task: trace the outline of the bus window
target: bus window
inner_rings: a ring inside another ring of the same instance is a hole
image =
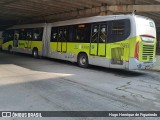
[[[110,35],[108,37],[109,42],[111,43],[121,41],[127,39],[127,38],[130,34],[130,30],[131,32],[130,27],[130,21],[128,19],[124,19],[122,20],[118,20],[112,21],[110,22],[111,26],[109,27],[111,27],[110,31],[111,29]]]
[[[62,41],[63,37],[63,29],[59,29],[58,40],[58,42]]]
[[[9,40],[13,40],[14,38],[13,30],[12,30],[10,31],[9,32],[9,38],[8,36]]]
[[[10,30],[3,32],[3,36],[2,34],[3,39],[3,43],[13,40],[14,38],[13,30]]]
[[[26,33],[25,29],[21,29],[19,32],[19,40],[26,40]]]
[[[99,43],[105,43],[106,42],[107,32],[107,25],[101,25],[100,32],[100,38]]]
[[[19,38],[19,31],[17,30],[15,30],[14,35],[14,39],[18,40]]]
[[[121,35],[124,34],[125,25],[124,21],[115,21],[117,22],[112,22],[112,29],[111,34],[117,35]]]
[[[98,27],[100,26],[95,25],[97,26],[93,26],[92,29],[91,42],[94,43],[98,43]]]
[[[0,39],[2,39],[2,33],[4,32],[0,31]]]
[[[43,29],[44,28],[35,28],[33,32],[33,40],[38,41],[42,41]]]
[[[91,24],[86,24],[85,35],[85,41],[86,43],[90,43],[90,39],[91,29]]]
[[[51,33],[51,42],[57,42],[58,34],[58,28],[54,28],[53,26]]]
[[[63,34],[63,40],[64,42],[68,41],[69,37],[69,33],[67,28],[65,28]]]
[[[78,25],[77,29],[76,30],[76,42],[89,42],[90,30],[89,31],[90,28],[88,24],[83,24],[81,25],[82,24]]]
[[[56,41],[60,42],[64,42],[68,41],[69,37],[69,35],[68,28],[60,28],[58,34],[58,40]]]
[[[33,34],[33,30],[31,29],[27,29],[26,36],[27,41],[28,40],[32,40]]]
[[[9,35],[7,31],[3,32],[3,36],[2,34],[3,39],[3,43],[10,41],[9,40],[9,36],[8,38]]]
[[[84,42],[84,35],[85,31],[84,28],[78,28],[76,31],[76,41],[79,42]]]
[[[68,42],[71,42],[75,40],[73,40],[74,38],[74,28],[75,27],[71,26],[69,28],[69,35]]]

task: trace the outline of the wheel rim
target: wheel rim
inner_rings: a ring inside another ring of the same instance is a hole
[[[38,51],[34,50],[33,55],[36,57],[38,53],[36,52]]]
[[[80,59],[80,63],[81,65],[85,65],[87,61],[85,57],[81,57]]]

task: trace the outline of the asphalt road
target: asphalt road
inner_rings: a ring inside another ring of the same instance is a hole
[[[75,63],[73,63],[57,60],[44,58],[40,59],[33,59],[30,55],[18,54],[9,54],[4,52],[0,52],[0,111],[66,111],[160,111],[160,75],[158,72],[146,71],[129,71],[113,69],[106,68],[94,66],[90,66],[90,68],[86,69],[78,67]],[[84,119],[90,120],[95,119],[117,119],[115,118],[55,118],[58,119],[77,119],[75,120]],[[128,120],[136,119],[141,120],[142,118],[125,118]],[[144,118],[143,119],[149,120],[154,118]],[[15,117],[10,119],[15,120]],[[119,120],[123,118],[118,118]],[[156,120],[159,118],[155,118]]]

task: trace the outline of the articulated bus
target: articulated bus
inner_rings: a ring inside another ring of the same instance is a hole
[[[70,20],[51,23],[43,24],[18,25],[8,29],[3,33],[3,42],[2,49],[11,52],[19,52],[31,54],[35,57],[42,56],[74,62],[77,62],[80,67],[87,67],[89,64],[111,68],[125,69],[129,70],[138,69],[144,69],[151,68],[155,64],[156,60],[155,56],[156,46],[156,29],[155,24],[153,20],[147,17],[135,15],[112,15],[110,16],[97,16]]]

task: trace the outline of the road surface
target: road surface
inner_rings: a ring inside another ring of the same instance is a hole
[[[0,52],[0,111],[55,111],[156,111],[160,110],[160,75],[158,72],[146,71],[129,71],[121,70],[92,66],[90,68],[86,69],[78,67],[77,64],[58,60],[44,58],[42,59],[33,59],[30,55],[18,54],[9,54],[4,52]],[[101,118],[63,118],[66,119],[85,119],[89,120],[96,119],[103,119]],[[126,120],[135,119],[141,120],[142,118],[126,118]],[[149,120],[153,118],[143,118],[144,119]],[[117,119],[115,118],[106,118],[109,119]],[[118,118],[119,120],[123,118]],[[159,118],[155,118],[156,120]]]

